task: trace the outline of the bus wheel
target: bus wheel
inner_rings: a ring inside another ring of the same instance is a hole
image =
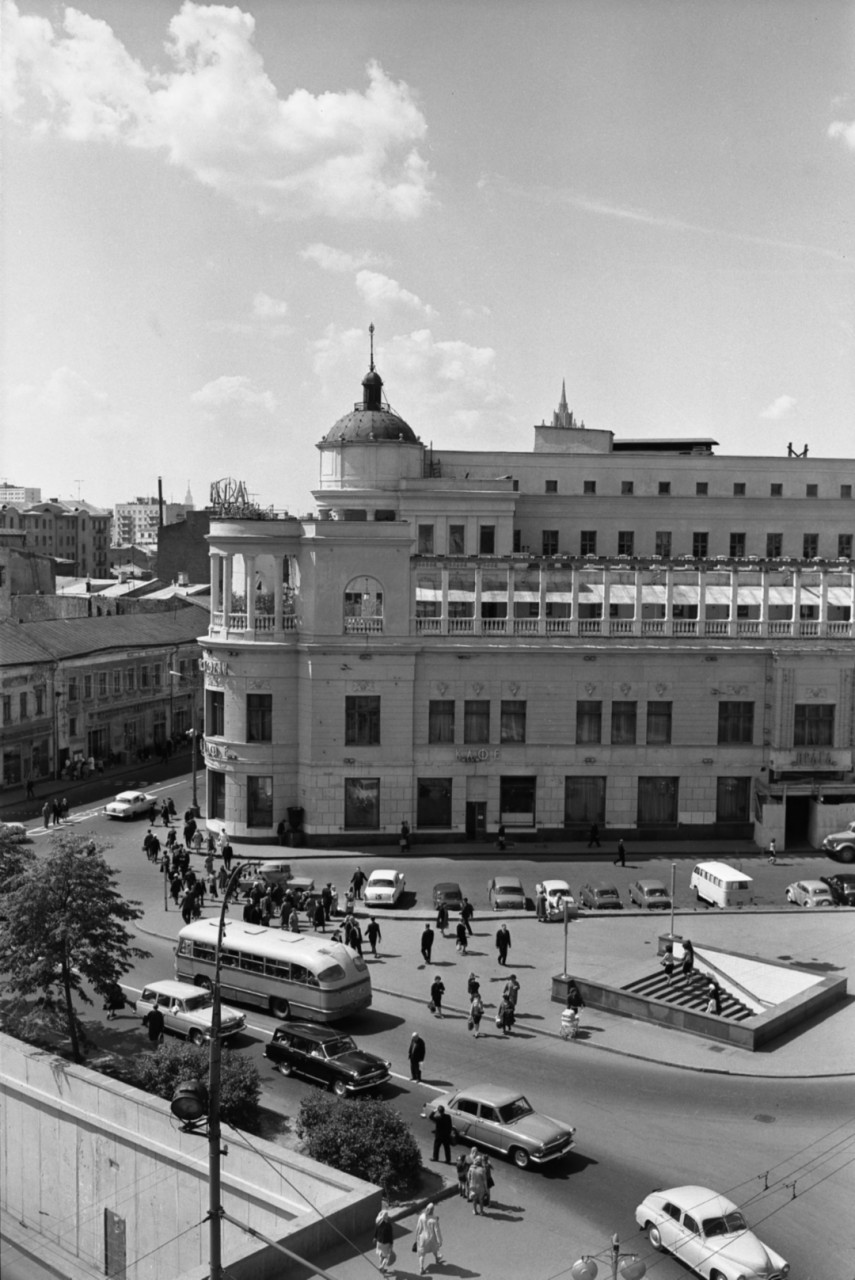
[[[288,1001],[282,998],[272,998],[270,1005],[272,1015],[280,1019],[288,1019],[290,1015],[290,1006]]]
[[[194,980],[196,986],[203,988],[209,992],[212,992],[213,988],[211,980],[207,976],[201,975],[197,975]]]

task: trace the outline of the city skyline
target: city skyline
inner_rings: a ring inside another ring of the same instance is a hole
[[[3,5],[5,124],[3,478],[108,507],[164,485],[165,499],[180,501],[189,483],[199,508],[213,479],[232,474],[264,505],[306,512],[319,479],[315,444],[360,395],[373,321],[377,362],[392,407],[435,448],[530,449],[534,424],[552,416],[564,381],[575,418],[624,438],[685,435],[715,438],[722,453],[785,456],[788,444],[830,458],[850,453],[855,403],[852,206],[855,171],[855,89],[852,6],[731,3],[486,3],[252,3],[241,6],[90,0],[77,9],[23,0]]]

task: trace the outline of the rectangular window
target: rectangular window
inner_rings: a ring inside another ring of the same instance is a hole
[[[12,720],[12,701],[11,696],[5,695],[2,698],[2,721],[4,725],[10,724]]]
[[[79,687],[77,677],[70,677],[68,682],[67,699],[70,702],[76,702],[79,698]]]
[[[803,557],[807,559],[817,557],[818,555],[818,533],[805,533],[803,536]]]
[[[696,482],[696,496],[707,496],[709,491],[708,482]]]
[[[605,822],[606,802],[606,777],[565,776],[564,825],[569,826],[581,825],[589,827],[593,823],[601,824]]]
[[[634,481],[630,480],[621,481],[621,496],[631,496],[634,492]]]
[[[716,823],[744,823],[750,820],[751,779],[740,777],[718,777],[717,781],[716,798]]]
[[[135,668],[127,668],[124,673],[125,679],[125,690],[128,692],[134,691],[135,687]]]
[[[252,827],[273,828],[273,781],[272,776],[251,776],[247,776],[247,826]]]
[[[69,727],[69,736],[72,738],[76,737],[78,732],[77,725],[77,716],[70,716],[68,721]]]
[[[580,554],[584,556],[589,555],[596,555],[597,551],[597,533],[593,530],[582,530],[580,534]]]
[[[120,695],[122,691],[122,675],[121,670],[116,669],[113,673],[113,692],[114,696]]]
[[[152,668],[152,686],[156,689],[160,688],[162,680],[162,668],[160,663],[155,663]]]
[[[19,694],[19,718],[21,721],[28,719],[29,714],[28,709],[28,695],[25,691]]]
[[[810,498],[814,498],[818,497],[818,484],[806,484],[806,497]]]
[[[746,486],[744,482],[738,482],[733,484],[733,492],[734,496],[746,496]]]
[[[694,558],[699,559],[707,558],[709,553],[709,536],[708,532],[702,531],[695,531],[692,536],[692,554]]]
[[[347,695],[345,701],[345,746],[380,746],[380,695]]]
[[[834,718],[835,708],[833,704],[796,704],[794,722],[794,746],[804,746],[809,747],[820,746],[831,747],[834,743]]]
[[[666,496],[671,494],[671,481],[658,481],[658,494],[661,496]]]
[[[671,531],[661,531],[655,532],[655,554],[663,558],[669,559],[671,557],[672,541],[672,536]]]
[[[678,816],[679,779],[675,777],[639,777],[638,784],[637,821],[639,826],[676,825]]]
[[[501,743],[524,743],[526,739],[526,702],[503,700],[501,704],[500,739]]]
[[[542,530],[542,554],[545,556],[554,556],[558,554],[559,542],[559,531],[555,530]]]
[[[596,494],[596,481],[592,480],[583,480],[583,494],[592,495]]]
[[[618,531],[617,540],[617,554],[623,556],[632,556],[634,553],[634,531]]]
[[[767,558],[779,558],[782,556],[783,536],[781,532],[771,532],[766,534],[766,554]]]
[[[207,773],[207,817],[225,821],[225,793],[226,775],[209,769]]]
[[[428,741],[433,744],[441,743],[453,744],[454,736],[455,701],[451,700],[430,700],[429,707]]]
[[[211,736],[223,736],[225,731],[224,726],[224,712],[225,696],[223,690],[207,690],[206,695],[206,735]]]
[[[743,557],[746,553],[746,534],[743,532],[731,532],[729,540],[729,555],[734,558],[739,557]]]
[[[754,703],[750,701],[723,701],[719,703],[718,722],[718,745],[737,744],[747,745],[753,743]]]
[[[770,488],[770,496],[775,497],[783,497],[783,483],[771,483]]]
[[[416,822],[418,827],[452,827],[452,778],[433,778],[431,779],[417,779],[417,813]]]
[[[616,745],[632,745],[636,744],[637,726],[637,703],[633,701],[613,701],[611,712],[611,744]]]
[[[652,701],[647,703],[647,728],[646,735],[647,745],[670,745],[672,738],[672,723],[673,703],[669,701]]]
[[[246,721],[246,742],[272,742],[272,694],[247,694]]]
[[[490,742],[490,700],[464,700],[464,735],[463,740],[465,745],[485,744]]]
[[[512,548],[513,552],[518,553],[522,550],[521,537],[521,530],[514,528],[512,536]]]
[[[448,551],[450,555],[461,556],[465,554],[465,525],[449,525],[449,542]]]
[[[853,538],[853,534],[838,534],[838,557],[841,558],[852,559]]]
[[[842,484],[840,487],[840,495],[841,499],[852,499],[852,484]]]
[[[495,554],[495,526],[491,525],[481,525],[479,531],[479,554],[484,555],[490,555]]]
[[[84,675],[84,699],[89,701],[92,697],[92,675]]]
[[[35,715],[40,716],[44,715],[45,709],[45,692],[44,688],[38,688],[34,691],[35,701]]]
[[[554,494],[558,492],[558,481],[554,479],[549,479],[545,481],[545,492]]]
[[[434,526],[431,524],[418,524],[418,554],[431,555],[434,553]]]
[[[149,688],[150,672],[148,665],[143,665],[140,669],[140,690],[146,690]]]
[[[108,674],[105,670],[98,673],[98,694],[99,698],[107,696],[108,690]]]
[[[344,824],[346,828],[365,829],[378,829],[380,825],[380,778],[344,778],[345,804]]]
[[[536,778],[525,776],[501,776],[500,781],[500,821],[511,825],[533,827],[535,822]]]
[[[600,744],[602,739],[602,701],[581,700],[577,702],[576,727],[576,741],[577,745],[588,744]]]

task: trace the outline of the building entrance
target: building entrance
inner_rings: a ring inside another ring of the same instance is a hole
[[[486,838],[486,801],[466,801],[466,839],[471,840],[482,840]]]

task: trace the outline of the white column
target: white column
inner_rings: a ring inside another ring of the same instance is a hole
[[[698,635],[702,637],[705,633],[706,619],[706,569],[702,566],[698,571],[698,615],[697,619]]]
[[[220,610],[221,604],[220,579],[221,563],[221,556],[217,553],[211,553],[210,560],[210,579],[211,601],[211,611],[212,615]]]
[[[665,588],[666,592],[665,609],[665,619],[664,634],[667,636],[672,636],[674,631],[673,606],[674,584],[674,576],[672,567],[669,563],[665,570]]]
[[[731,592],[730,613],[729,636],[736,637],[738,630],[738,570],[735,565],[731,570]]]
[[[255,626],[256,603],[255,580],[255,566],[256,556],[244,554],[244,563],[246,608],[246,626],[248,631],[254,632]]]
[[[514,610],[515,586],[513,561],[508,565],[507,574],[507,609],[506,632],[513,635],[515,629]]]
[[[796,637],[800,635],[801,613],[801,571],[799,567],[793,569],[793,582],[792,586],[793,594],[792,619],[793,617],[791,634]]]
[[[764,567],[762,571],[762,597],[760,627],[760,635],[766,638],[769,634],[769,609],[770,587],[770,573],[768,567]]]
[[[547,581],[548,570],[542,560],[539,564],[538,618],[538,635],[545,635],[547,631],[546,609]]]
[[[482,585],[482,569],[479,563],[475,568],[474,607],[474,613],[473,630],[475,634],[481,634],[481,607]]]
[[[828,589],[829,585],[827,568],[823,567],[821,571],[820,603],[819,616],[819,634],[824,635],[826,631],[827,618],[828,614]]]
[[[603,571],[603,600],[602,611],[601,634],[605,635],[609,635],[611,631],[610,606],[610,596],[611,578],[608,566],[604,566]]]
[[[578,564],[574,564],[572,569],[571,604],[570,634],[577,637],[579,633],[579,574],[580,572]]]
[[[637,636],[641,635],[643,631],[643,574],[641,569],[637,566],[635,573],[634,611],[633,630],[633,634]]]
[[[283,586],[284,564],[285,557],[277,554],[274,558],[274,629],[278,632],[284,630],[283,611]]]
[[[444,566],[441,570],[441,606],[440,633],[447,636],[449,632],[449,569]]]
[[[233,555],[228,555],[223,558],[223,600],[224,626],[228,629],[232,605]]]

